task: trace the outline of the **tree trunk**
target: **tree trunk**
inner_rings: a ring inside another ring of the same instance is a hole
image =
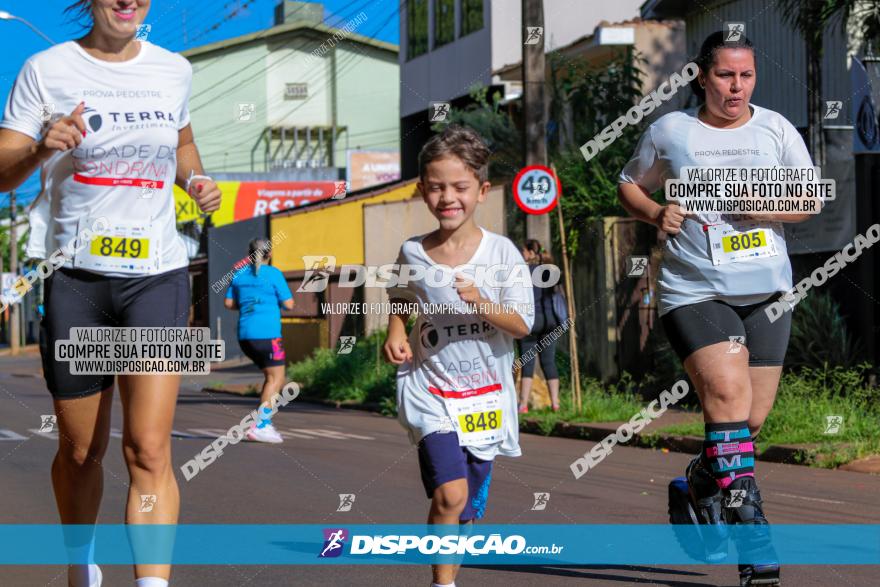
[[[824,140],[822,128],[823,115],[822,108],[822,73],[821,68],[823,35],[819,32],[812,42],[806,41],[807,63],[807,112],[808,134],[808,146],[815,165],[820,167],[824,166],[825,158]]]

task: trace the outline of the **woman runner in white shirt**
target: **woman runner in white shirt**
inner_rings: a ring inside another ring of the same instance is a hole
[[[215,183],[205,176],[189,122],[188,105],[193,70],[184,58],[135,37],[150,8],[150,0],[78,0],[67,10],[91,18],[93,25],[83,38],[62,43],[31,57],[23,66],[8,100],[0,130],[0,192],[14,189],[40,168],[43,189],[30,212],[29,256],[60,261],[45,283],[45,315],[41,325],[41,350],[45,374],[57,417],[59,446],[52,468],[52,480],[62,524],[94,525],[103,492],[102,460],[108,443],[114,375],[71,375],[68,362],[54,360],[54,341],[67,338],[74,327],[187,327],[190,299],[186,251],[177,231],[172,185],[184,186],[204,213],[218,210],[221,194]],[[177,524],[180,498],[171,463],[170,438],[180,375],[118,375],[123,412],[123,452],[130,476],[125,520],[130,524]],[[137,587],[167,586],[171,565],[138,564],[134,569]],[[101,571],[95,564],[71,566],[68,583],[74,587],[101,585]],[[112,233],[77,248],[69,243],[98,224]],[[81,535],[71,547],[79,560],[91,560],[93,545]],[[149,507],[142,507],[142,496],[148,496]]]
[[[764,309],[793,284],[782,223],[806,221],[808,214],[734,214],[700,213],[686,215],[677,204],[659,205],[648,196],[663,187],[666,180],[683,178],[683,167],[813,167],[801,135],[783,116],[750,103],[757,76],[753,44],[744,36],[729,43],[719,31],[705,39],[698,58],[699,74],[692,86],[704,102],[698,109],[667,114],[648,127],[620,177],[619,194],[622,204],[637,219],[653,224],[668,234],[658,281],[661,319],[667,335],[697,389],[703,409],[706,433],[702,452],[687,468],[688,485],[701,523],[717,525],[732,523],[767,525],[754,475],[754,439],[773,405],[790,333],[791,312],[771,322]],[[714,240],[720,235],[760,234],[750,242],[748,254],[730,254]],[[744,579],[772,584],[778,579],[778,566],[741,565]],[[743,500],[730,499],[743,494]]]

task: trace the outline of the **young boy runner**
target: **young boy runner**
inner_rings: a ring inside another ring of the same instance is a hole
[[[391,314],[384,351],[388,362],[398,365],[397,396],[400,420],[418,450],[422,480],[428,497],[432,499],[428,524],[465,524],[483,517],[495,455],[519,457],[517,403],[512,370],[515,339],[529,334],[534,318],[532,285],[528,269],[520,252],[508,238],[486,231],[475,223],[473,216],[478,204],[485,201],[490,185],[487,179],[490,150],[474,131],[453,125],[427,142],[419,156],[420,178],[418,188],[439,225],[436,231],[409,239],[400,247],[398,284],[389,290],[390,300],[419,303],[420,313],[408,340],[406,330],[409,313]],[[458,565],[433,565],[433,587],[453,587]]]

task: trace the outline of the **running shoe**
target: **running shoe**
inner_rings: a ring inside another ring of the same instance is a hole
[[[277,444],[283,442],[283,438],[277,431],[271,423],[270,423],[260,428],[258,428],[253,424],[247,433],[246,438],[251,441]]]
[[[695,512],[701,526],[701,536],[705,547],[707,560],[712,561],[722,560],[727,557],[728,549],[728,536],[727,521],[724,515],[724,493],[718,485],[714,477],[703,465],[698,455],[689,464],[686,470],[686,476],[691,499]]]
[[[99,566],[95,564],[77,565],[71,569],[73,575],[70,580],[71,583],[81,585],[85,587],[101,587],[103,576]]]
[[[518,410],[518,413],[523,414],[527,414],[529,411],[527,404],[522,406],[520,406]]]
[[[736,536],[737,550],[740,554],[741,561],[739,565],[740,585],[746,587],[759,585],[774,586],[780,584],[780,567],[778,563],[778,556],[773,546],[770,534],[770,526],[763,512],[762,499],[754,477],[739,477],[732,482],[725,491],[724,509],[726,518],[729,524],[744,525],[751,525],[756,527],[745,533]]]
[[[693,503],[695,504],[698,517],[701,524],[726,524],[723,506],[724,500],[724,494],[716,482],[714,477],[703,465],[698,455],[689,464],[686,470],[686,476]]]
[[[763,512],[761,496],[754,477],[738,477],[726,488],[724,504],[725,512],[728,523],[733,524],[753,524],[766,525],[768,522]]]

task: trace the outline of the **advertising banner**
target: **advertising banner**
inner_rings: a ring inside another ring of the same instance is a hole
[[[330,199],[336,191],[338,182],[329,181],[280,182],[219,181],[217,184],[223,195],[221,208],[211,215],[213,226],[220,226],[243,220],[265,215],[286,209],[299,207],[313,202]],[[177,222],[182,223],[193,221],[200,221],[201,214],[193,199],[176,185],[174,188]]]

